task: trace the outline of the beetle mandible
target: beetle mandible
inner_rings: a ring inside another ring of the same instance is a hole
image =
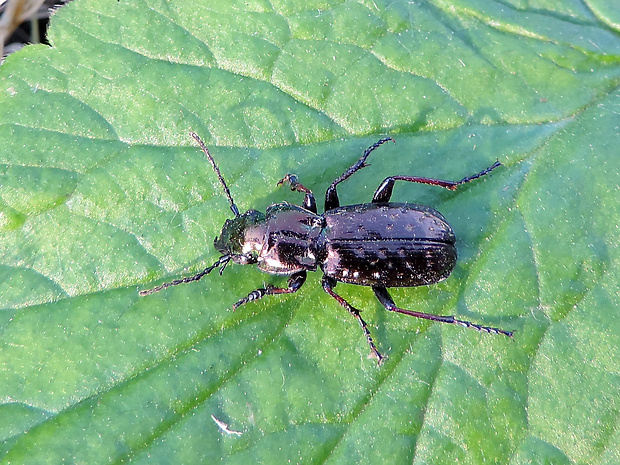
[[[270,206],[265,213],[252,209],[240,214],[227,185],[207,147],[196,133],[190,132],[211,164],[228,199],[234,218],[226,221],[213,246],[222,254],[215,263],[195,275],[165,283],[151,289],[140,291],[142,297],[175,285],[197,281],[219,267],[221,274],[230,261],[239,264],[255,264],[265,273],[289,276],[287,287],[276,287],[271,284],[253,291],[233,305],[233,309],[252,301],[271,295],[294,293],[304,285],[308,271],[316,271],[319,267],[323,273],[322,288],[356,318],[363,331],[372,353],[380,365],[384,358],[375,345],[367,325],[359,311],[333,290],[338,282],[371,287],[377,299],[387,310],[429,320],[460,325],[488,333],[501,334],[512,337],[513,332],[457,319],[453,316],[443,316],[403,309],[396,306],[386,288],[393,287],[410,287],[434,284],[448,278],[455,265],[457,257],[454,232],[441,213],[430,207],[409,203],[390,202],[395,181],[405,181],[443,187],[451,190],[487,174],[500,165],[499,161],[478,173],[455,182],[403,175],[389,176],[377,188],[370,203],[340,206],[336,187],[366,165],[366,158],[379,146],[394,139],[388,137],[381,139],[365,150],[361,158],[330,184],[325,195],[324,213],[319,215],[313,193],[299,182],[296,175],[287,174],[277,185],[289,184],[291,190],[305,194],[302,206],[281,203]]]

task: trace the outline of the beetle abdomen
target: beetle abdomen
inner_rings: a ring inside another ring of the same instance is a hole
[[[325,253],[320,267],[326,275],[342,282],[367,286],[378,285],[388,287],[408,287],[435,283],[448,277],[456,262],[455,236],[451,228],[440,213],[431,208],[413,204],[390,203],[343,206],[326,212],[324,216],[326,221],[320,240]]]

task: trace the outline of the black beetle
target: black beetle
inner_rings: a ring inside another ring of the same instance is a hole
[[[306,194],[302,206],[281,203],[270,206],[265,213],[252,209],[240,214],[222,175],[204,143],[197,134],[191,132],[212,166],[224,190],[235,218],[225,222],[221,234],[214,242],[215,247],[222,255],[215,263],[194,276],[172,281],[138,293],[145,296],[171,286],[197,281],[219,266],[221,275],[229,261],[239,264],[255,264],[266,273],[290,276],[286,289],[269,285],[255,290],[233,305],[234,310],[240,306],[268,295],[285,294],[298,291],[305,282],[307,271],[316,271],[319,266],[323,273],[322,288],[356,318],[363,330],[373,355],[379,363],[383,360],[359,311],[333,290],[338,282],[372,287],[377,298],[387,310],[434,321],[456,324],[486,332],[512,337],[513,332],[456,319],[454,316],[443,316],[401,309],[395,305],[388,291],[387,287],[409,287],[434,284],[449,276],[455,265],[457,257],[454,232],[443,216],[435,209],[415,204],[390,202],[394,183],[398,180],[438,186],[454,190],[459,186],[485,175],[500,165],[499,160],[483,171],[455,182],[400,175],[387,177],[376,190],[371,203],[340,206],[336,186],[367,165],[366,158],[378,147],[393,138],[383,138],[368,148],[361,158],[332,183],[326,191],[324,213],[319,216],[313,192],[298,182],[296,175],[288,174],[277,184],[289,183],[291,190]]]

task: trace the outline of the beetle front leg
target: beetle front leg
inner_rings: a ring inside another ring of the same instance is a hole
[[[315,199],[313,194],[311,190],[307,188],[300,183],[298,181],[297,175],[293,174],[287,174],[284,178],[278,181],[277,185],[279,186],[285,183],[290,183],[290,190],[305,193],[303,205],[305,209],[317,214],[317,208]]]
[[[346,300],[334,292],[333,289],[337,284],[336,280],[327,276],[323,276],[322,283],[324,291],[334,298],[337,302],[351,313],[358,321],[365,335],[373,356],[377,359],[379,365],[385,359],[383,357],[376,347],[366,323],[362,318],[359,310],[350,305]]]
[[[287,288],[280,288],[270,285],[265,288],[260,288],[253,291],[246,297],[240,300],[233,305],[233,310],[235,310],[239,307],[249,302],[263,298],[263,296],[293,293],[299,290],[305,282],[307,274],[305,270],[292,275],[289,279]]]
[[[475,329],[479,331],[495,334],[503,334],[509,337],[513,336],[514,331],[508,331],[497,328],[484,326],[461,320],[456,319],[454,316],[444,316],[412,311],[400,308],[396,306],[386,288],[381,286],[371,286],[377,298],[380,302],[387,310],[400,313],[407,315],[439,322],[461,325],[462,326]]]

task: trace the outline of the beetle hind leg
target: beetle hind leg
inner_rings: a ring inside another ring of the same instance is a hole
[[[378,364],[381,364],[385,357],[380,353],[375,345],[366,323],[362,318],[359,310],[355,308],[339,295],[334,292],[332,288],[336,286],[336,281],[332,278],[323,275],[322,283],[324,291],[332,297],[342,306],[350,312],[358,321],[364,333],[371,350],[371,356],[377,359]]]
[[[264,288],[260,288],[253,291],[246,297],[240,300],[233,305],[233,310],[235,310],[239,307],[254,300],[258,300],[268,295],[273,295],[293,293],[299,290],[305,282],[307,274],[305,270],[292,275],[289,279],[287,288],[281,288],[269,285]]]
[[[375,192],[371,203],[378,203],[389,202],[391,197],[394,184],[398,180],[436,186],[442,187],[451,190],[456,190],[458,186],[472,181],[486,175],[502,164],[498,160],[494,164],[478,173],[464,178],[459,181],[448,181],[421,177],[397,175],[388,177],[381,183]]]
[[[497,328],[479,325],[471,322],[457,319],[453,316],[443,316],[407,310],[397,307],[394,303],[386,288],[381,286],[373,286],[372,288],[377,298],[380,302],[387,310],[433,321],[460,325],[466,327],[475,329],[479,331],[494,334],[502,334],[512,338],[514,331],[509,331]]]

